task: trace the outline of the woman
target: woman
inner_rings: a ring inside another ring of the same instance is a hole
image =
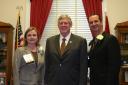
[[[13,62],[13,71],[14,81],[14,85],[43,85],[44,75],[44,52],[41,46],[39,46],[39,38],[38,33],[35,27],[31,27],[27,29],[24,36],[24,47],[17,48],[14,55]]]

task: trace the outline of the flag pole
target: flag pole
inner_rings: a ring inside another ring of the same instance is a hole
[[[20,13],[22,9],[23,11],[23,7],[21,6],[17,6],[16,9],[18,10],[17,17],[16,31],[14,32],[16,32],[15,41],[15,49],[21,46],[20,44],[22,40],[23,41],[22,39],[21,41],[21,35],[23,35],[21,24],[20,19]]]

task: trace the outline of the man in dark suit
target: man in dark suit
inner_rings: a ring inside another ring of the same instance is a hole
[[[91,15],[89,18],[89,24],[91,32],[92,33],[93,39],[90,43],[91,48],[89,54],[89,59],[90,75],[90,85],[119,85],[119,75],[121,60],[120,53],[120,49],[117,39],[112,35],[108,34],[104,32],[103,31],[102,24],[99,16],[97,15]]]
[[[46,62],[45,65],[46,65],[45,68],[45,85],[87,85],[87,67],[88,69],[87,62],[87,44],[85,39],[79,36],[75,35],[70,32],[70,28],[72,27],[72,22],[70,17],[66,15],[61,15],[58,20],[58,26],[60,33],[61,34],[53,36],[49,38],[48,37],[46,44],[45,61]],[[61,48],[61,43],[63,43],[63,39],[65,42],[65,47],[62,46],[64,51],[62,53]]]

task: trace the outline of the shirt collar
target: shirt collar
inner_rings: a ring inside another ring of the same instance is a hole
[[[71,34],[71,32],[65,37],[66,41],[69,41]],[[60,33],[60,40],[62,40],[64,38]]]

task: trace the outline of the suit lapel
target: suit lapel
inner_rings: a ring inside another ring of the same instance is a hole
[[[61,55],[60,47],[60,43],[59,38],[60,40],[60,35],[57,35],[55,39],[55,44],[58,54]],[[66,54],[69,50],[71,48],[72,38],[72,33],[71,36],[65,48],[64,52],[62,56]]]
[[[37,63],[38,65],[37,65],[37,68],[35,68],[35,71],[37,72],[40,68],[44,62],[44,56],[43,55],[44,55],[44,53],[37,53],[38,56],[38,63]],[[25,49],[25,54],[31,54],[31,51],[28,50],[27,47],[24,48]],[[36,66],[33,66],[36,67]],[[38,48],[39,49],[39,48]],[[35,65],[35,64],[34,64]]]
[[[90,53],[93,49],[94,51],[94,49],[96,46],[96,45],[94,37],[93,40],[91,40],[89,44],[90,48],[90,52],[89,50]]]
[[[69,57],[66,55],[69,54],[71,52],[71,48],[73,44],[74,41],[73,34],[71,34],[70,38],[65,48],[63,55],[61,55],[60,48],[60,41],[59,43],[60,36],[58,35],[56,36],[55,41],[55,47],[57,51],[58,55],[62,56],[61,57],[64,61],[68,59]],[[60,58],[60,57],[59,56],[59,58]]]
[[[89,53],[93,53],[96,52],[103,47],[103,43],[105,39],[105,33],[103,31],[102,36],[103,34],[104,38],[103,40],[97,40],[93,48],[92,45],[94,41],[94,39],[91,41],[89,45],[91,46],[91,48],[89,52]]]
[[[70,49],[73,41],[73,35],[71,33],[71,35],[66,47],[65,46],[64,54],[68,52],[69,52]]]
[[[64,60],[65,61],[69,59],[71,57],[67,56],[67,54],[70,55],[71,50],[73,42],[73,34],[71,34],[70,38],[66,47],[62,56]]]
[[[60,35],[57,35],[55,38],[55,47],[57,51],[57,54],[60,55],[61,55],[60,49],[60,45],[59,38],[60,40]]]
[[[38,53],[38,61],[37,70],[38,72],[38,68],[39,70],[42,65],[43,63],[44,65],[44,56],[40,53]]]

